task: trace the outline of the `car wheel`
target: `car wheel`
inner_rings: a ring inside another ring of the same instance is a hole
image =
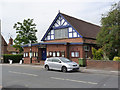
[[[62,67],[62,72],[67,72],[67,68],[66,67]]]
[[[47,65],[45,66],[45,70],[49,71],[47,70],[49,70],[49,66]]]

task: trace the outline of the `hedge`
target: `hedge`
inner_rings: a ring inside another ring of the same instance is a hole
[[[3,57],[3,63],[9,63],[9,59],[14,61],[12,62],[14,63],[19,63],[22,58],[23,58],[23,54],[18,54],[14,55],[10,54],[4,54]]]

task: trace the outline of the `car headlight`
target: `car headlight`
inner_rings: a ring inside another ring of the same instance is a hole
[[[70,66],[74,66],[72,64],[68,64]]]

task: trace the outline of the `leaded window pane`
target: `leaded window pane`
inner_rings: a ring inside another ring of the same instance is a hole
[[[70,26],[69,31],[70,32],[72,32],[72,28]]]
[[[73,37],[77,37],[77,33],[75,31],[73,34]]]
[[[59,57],[60,56],[60,52],[57,52],[57,56]]]
[[[61,29],[55,30],[55,39],[68,38],[68,33],[67,28],[65,29]]]
[[[69,33],[69,37],[72,38],[72,33]]]
[[[56,55],[54,51],[53,53],[53,57],[57,56]]]
[[[79,52],[75,52],[75,57],[79,57]]]
[[[71,52],[71,57],[75,57],[74,52]]]
[[[54,34],[54,30],[51,30],[51,34]]]
[[[51,39],[54,39],[54,35],[51,35]]]
[[[50,36],[48,36],[47,39],[50,40]]]

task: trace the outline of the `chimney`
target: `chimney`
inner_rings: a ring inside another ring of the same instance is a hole
[[[13,45],[13,39],[10,37],[8,45]]]

